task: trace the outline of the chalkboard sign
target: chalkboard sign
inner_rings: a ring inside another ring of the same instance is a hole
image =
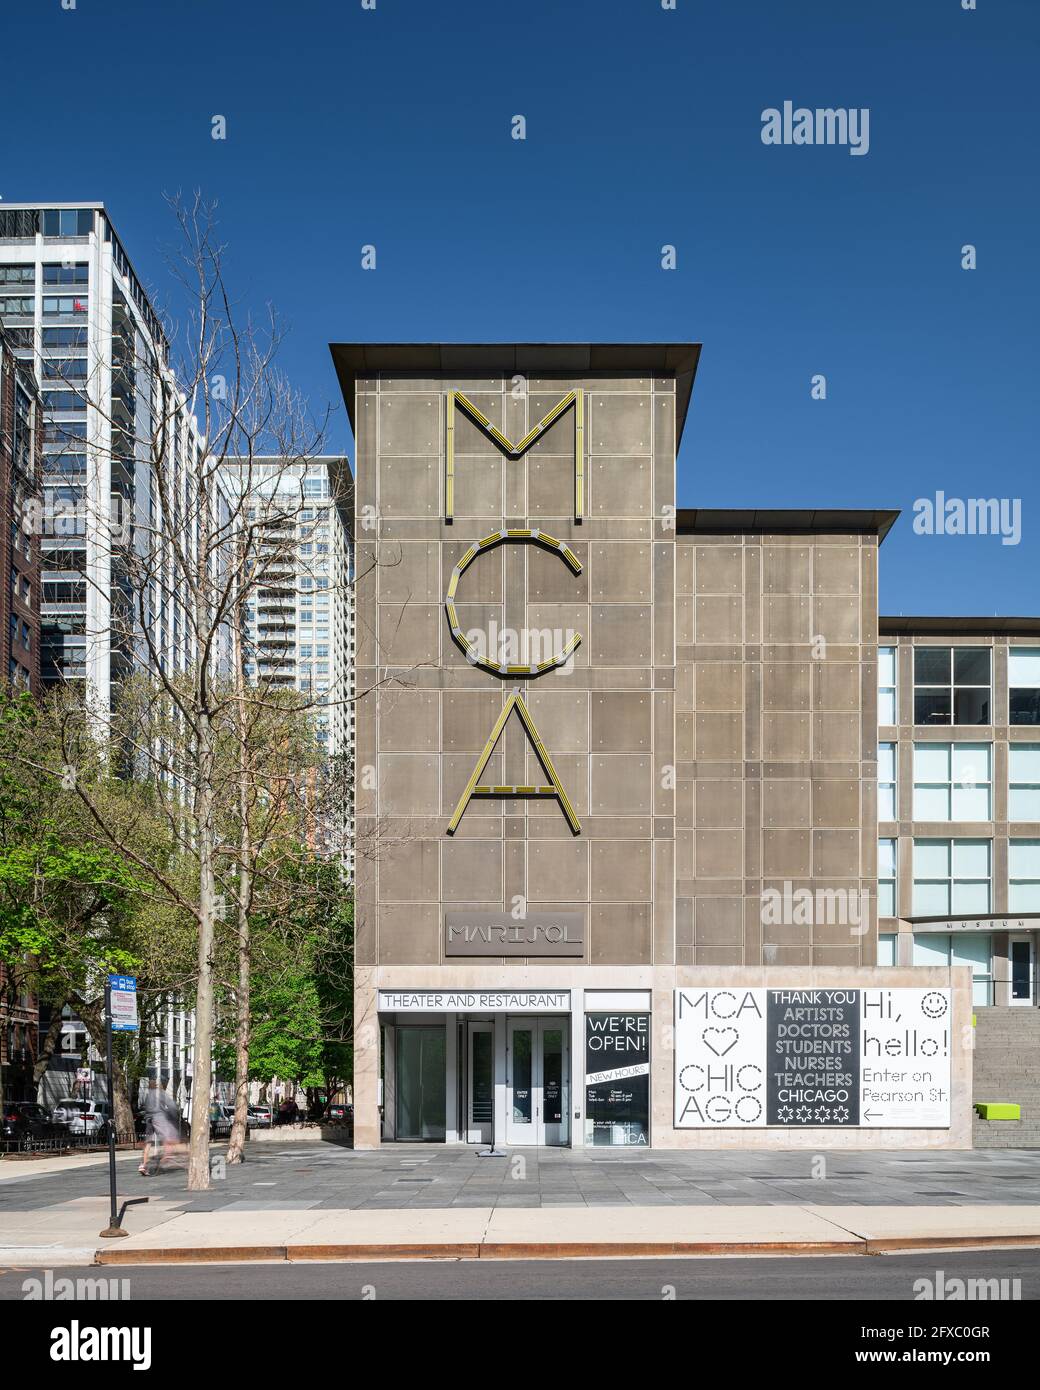
[[[598,1146],[636,1146],[649,1144],[650,1016],[646,1014],[590,1013],[586,1015],[586,1143]]]

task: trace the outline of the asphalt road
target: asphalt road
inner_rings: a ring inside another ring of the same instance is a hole
[[[51,1270],[51,1278],[128,1280],[116,1293],[134,1300],[482,1300],[596,1300],[853,1301],[857,1300],[912,1301],[920,1296],[914,1282],[942,1278],[1021,1280],[1020,1297],[1024,1302],[1040,1297],[1040,1250],[982,1250],[878,1257],[689,1258],[683,1259],[532,1261],[453,1261],[203,1265],[188,1267],[80,1267]],[[43,1279],[42,1269],[0,1269],[0,1301],[25,1299],[27,1279]]]

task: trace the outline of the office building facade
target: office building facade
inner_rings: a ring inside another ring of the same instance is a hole
[[[976,1007],[1037,1007],[1037,952],[1040,923],[1040,618],[889,617],[879,621],[878,836],[879,960],[891,965],[962,964],[973,971],[973,1000]]]

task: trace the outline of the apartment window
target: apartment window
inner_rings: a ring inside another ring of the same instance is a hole
[[[1040,912],[1040,839],[1010,839],[1009,844],[1009,884],[1008,911],[1014,913]]]
[[[1040,821],[1040,744],[1010,744],[1009,749],[1009,821]]]
[[[71,381],[85,380],[87,376],[87,358],[65,359],[43,359],[43,379],[48,380],[62,380]]]
[[[52,297],[47,295],[43,299],[43,313],[45,317],[51,316],[78,315],[86,314],[88,310],[88,301],[85,295],[81,297],[73,296]]]
[[[991,722],[991,649],[984,647],[955,648],[917,646],[914,650],[914,723],[918,725],[950,724],[965,725],[983,725]]]
[[[89,236],[93,226],[93,211],[89,209],[61,209],[57,210],[43,210],[43,236],[48,237]]]
[[[883,838],[878,840],[878,918],[891,918],[896,916],[897,845],[895,838]]]
[[[42,347],[64,347],[87,346],[87,326],[70,326],[68,327],[50,327],[42,329]]]
[[[918,743],[914,744],[914,764],[913,819],[920,821],[985,821],[991,819],[991,745],[987,743]]]
[[[1009,648],[1009,723],[1021,725],[1040,725],[1040,646],[1032,647]]]
[[[895,701],[895,646],[878,646],[877,651],[877,724],[898,724],[898,707]]]
[[[897,819],[896,770],[896,743],[886,742],[878,744],[877,794],[878,798],[877,817],[879,821],[893,821]]]
[[[84,263],[52,263],[43,265],[43,283],[49,285],[86,285],[88,281],[88,265]]]
[[[969,965],[973,972],[973,1004],[985,1006],[992,1002],[992,950],[991,935],[984,933],[946,933],[914,932],[913,965],[918,966],[939,966],[944,967]]]
[[[0,317],[15,316],[25,316],[32,317],[34,313],[34,300],[32,296],[7,296],[0,297]]]
[[[972,916],[990,913],[990,841],[981,839],[914,839],[912,911],[915,917],[937,916]]]
[[[0,265],[0,284],[33,284],[35,280],[35,265],[31,264],[7,265]]]

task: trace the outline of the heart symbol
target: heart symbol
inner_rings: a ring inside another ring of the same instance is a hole
[[[704,1043],[718,1058],[726,1055],[739,1041],[738,1031],[732,1027],[724,1028],[706,1027],[703,1032],[702,1037]],[[717,1046],[709,1035],[714,1035],[720,1044],[726,1042],[725,1046]]]

